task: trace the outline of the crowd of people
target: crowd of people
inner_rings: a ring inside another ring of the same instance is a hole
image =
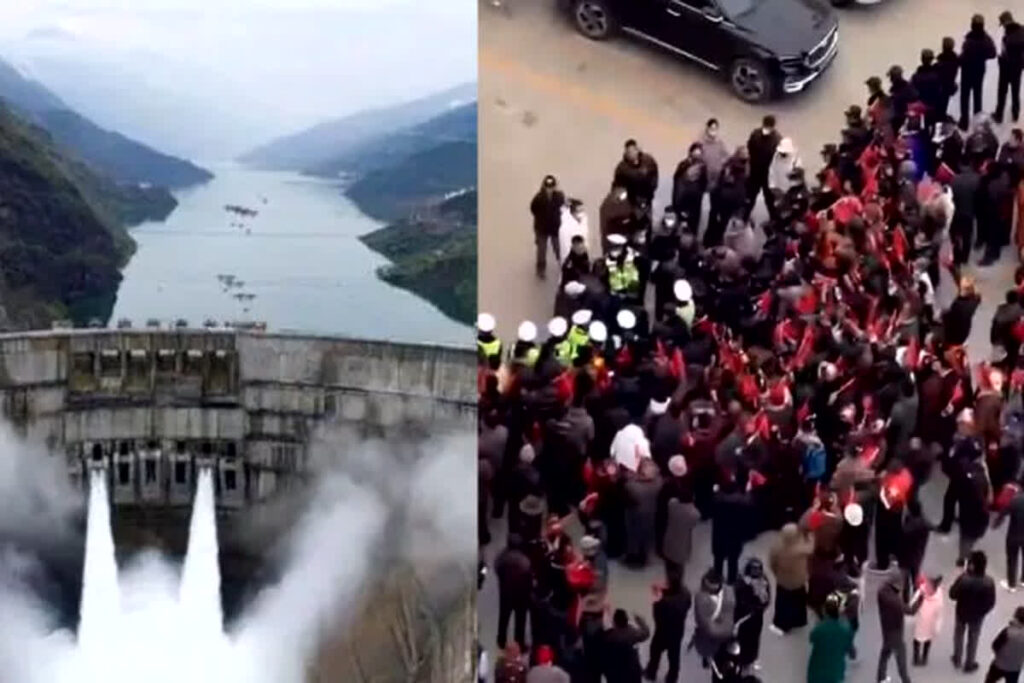
[[[990,339],[997,356],[969,359],[965,349],[981,297],[964,267],[979,247],[981,267],[996,261],[1007,244],[1024,245],[1024,134],[1015,127],[1002,139],[981,109],[979,73],[1000,53],[999,120],[1008,94],[1015,104],[1024,54],[1023,28],[1004,12],[1001,52],[976,16],[959,52],[947,38],[938,57],[926,49],[910,80],[897,65],[888,70],[889,88],[872,76],[865,105],[848,107],[839,142],[821,149],[821,169],[810,178],[794,141],[767,115],[742,148],[730,150],[713,119],[674,171],[670,205],[655,209],[659,164],[633,140],[628,141],[600,212],[599,243],[593,245],[582,204],[567,197],[549,175],[532,202],[539,277],[546,277],[549,247],[561,264],[553,315],[542,334],[534,322],[524,321],[510,344],[497,337],[494,317],[479,315],[479,542],[486,548],[493,519],[508,516],[507,540],[485,572],[499,584],[497,683],[631,683],[656,679],[667,656],[666,683],[678,681],[681,656],[692,647],[715,683],[760,682],[758,660],[764,626],[783,636],[813,623],[808,683],[840,683],[856,650],[861,602],[876,600],[882,636],[876,680],[886,682],[891,658],[903,683],[909,682],[906,619],[913,614],[912,665],[926,667],[947,599],[955,603],[953,665],[967,673],[978,668],[980,627],[996,602],[996,585],[978,539],[1008,518],[1003,587],[1017,591],[1024,548],[1024,358],[1024,267],[1018,269],[991,323]],[[662,563],[665,581],[654,588],[652,622],[617,607],[608,569],[611,559],[633,567]],[[986,681],[1016,681],[1024,661],[1024,608],[997,637]],[[955,524],[959,541],[954,580],[921,572],[930,533],[952,533]],[[948,479],[940,523],[932,525],[923,515],[918,493],[937,465]],[[694,528],[710,523],[712,566],[695,566]],[[756,535],[778,530],[766,558],[744,552]],[[959,122],[946,115],[959,75],[963,113]],[[864,570],[880,574],[878,593],[865,596]],[[936,295],[945,280],[955,283],[948,307]],[[754,226],[758,200],[763,199],[768,218]],[[646,663],[637,647],[650,639]]]

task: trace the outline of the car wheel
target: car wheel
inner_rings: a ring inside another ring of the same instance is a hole
[[[771,77],[763,64],[757,60],[746,58],[741,58],[732,63],[729,73],[730,84],[735,94],[746,102],[757,103],[769,100],[773,94],[773,85]]]
[[[577,0],[573,6],[573,17],[578,31],[588,38],[595,40],[604,40],[611,36],[615,29],[615,21],[607,2],[603,0]]]
[[[847,7],[853,4],[853,0],[831,0],[831,4],[836,7]]]

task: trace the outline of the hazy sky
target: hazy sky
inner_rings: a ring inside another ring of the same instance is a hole
[[[363,108],[412,98],[476,78],[476,1],[463,0],[30,0],[22,2],[0,2],[0,55],[51,88],[69,104],[100,123],[171,151],[209,160],[232,156],[272,137]]]

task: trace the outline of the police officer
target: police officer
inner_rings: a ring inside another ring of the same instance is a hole
[[[571,364],[573,353],[572,345],[567,336],[568,330],[568,323],[564,317],[556,316],[549,321],[547,328],[550,336],[548,342],[552,348],[553,357],[564,367]]]
[[[638,255],[635,250],[627,246],[625,236],[613,234],[608,236],[609,246],[609,251],[603,260],[599,262],[599,266],[602,271],[602,278],[610,294],[615,298],[632,302],[640,299],[642,295],[640,271],[638,261]]]
[[[478,362],[483,365],[487,365],[493,368],[500,364],[502,352],[502,344],[495,334],[496,321],[493,315],[486,313],[479,313],[477,321],[477,340]]]
[[[589,344],[588,326],[590,325],[593,315],[589,309],[578,309],[572,316],[571,320],[572,324],[567,336],[567,341],[569,342],[571,350],[571,359],[575,360],[581,349]]]
[[[532,368],[535,364],[539,355],[539,348],[536,343],[537,331],[536,325],[530,321],[523,321],[519,326],[517,332],[517,341],[513,347],[511,358],[512,363],[521,365],[528,368]]]

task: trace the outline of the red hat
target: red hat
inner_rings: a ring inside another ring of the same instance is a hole
[[[908,108],[908,112],[913,115],[923,115],[927,112],[927,108],[922,102],[918,101],[910,104]]]
[[[547,645],[539,645],[536,651],[536,659],[538,664],[543,665],[553,664],[554,659],[554,654],[552,648]]]
[[[940,183],[947,185],[951,183],[955,176],[955,175],[951,168],[945,163],[941,163],[935,174],[935,179]]]
[[[771,387],[768,398],[770,405],[774,407],[783,407],[789,404],[790,400],[790,395],[787,384],[784,380],[780,380]]]

